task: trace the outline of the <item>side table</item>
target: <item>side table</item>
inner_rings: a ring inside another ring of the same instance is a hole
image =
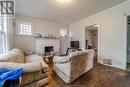
[[[53,62],[53,57],[55,56],[51,55],[47,55],[49,56],[43,56],[45,62],[48,64]]]

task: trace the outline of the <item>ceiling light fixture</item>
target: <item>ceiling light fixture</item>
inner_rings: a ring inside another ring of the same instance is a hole
[[[100,26],[97,24],[93,26],[98,27]]]
[[[72,0],[58,0],[56,1],[62,4],[68,4],[72,2]]]

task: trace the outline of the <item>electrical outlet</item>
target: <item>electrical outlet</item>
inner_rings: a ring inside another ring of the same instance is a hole
[[[110,59],[103,59],[103,63],[108,65],[112,65],[112,60]]]

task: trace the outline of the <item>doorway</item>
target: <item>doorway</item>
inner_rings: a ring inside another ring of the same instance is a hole
[[[127,16],[127,70],[130,71],[130,16]]]
[[[97,59],[98,55],[98,25],[91,25],[93,26],[89,26],[85,28],[85,36],[86,44],[85,45],[86,49],[91,49],[95,50],[95,54],[94,58]]]

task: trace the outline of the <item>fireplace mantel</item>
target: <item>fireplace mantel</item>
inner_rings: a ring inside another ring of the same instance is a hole
[[[54,52],[55,52],[59,53],[60,51],[60,40],[58,39],[51,39],[47,38],[49,39],[45,38],[36,38],[35,41],[35,50],[37,54],[45,54],[45,47],[49,46],[53,46],[54,48]]]

